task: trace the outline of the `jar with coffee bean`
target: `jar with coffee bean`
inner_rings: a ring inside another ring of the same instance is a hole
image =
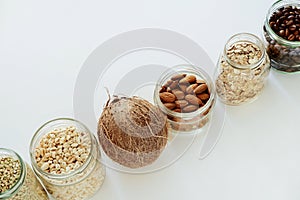
[[[8,149],[0,148],[0,199],[7,200],[48,200],[47,194],[41,184],[38,180],[30,167],[17,153],[12,150]]]
[[[170,128],[174,133],[180,132],[189,133],[195,133],[207,124],[210,120],[215,100],[215,90],[210,77],[206,72],[198,67],[191,65],[179,65],[169,69],[164,73],[162,75],[156,86],[154,93],[154,100],[156,104],[161,110],[161,111],[167,115]]]
[[[273,4],[269,10],[263,27],[264,35],[267,51],[271,61],[271,66],[276,69],[285,72],[296,72],[300,71],[300,0],[281,0]]]
[[[270,67],[270,61],[262,41],[257,36],[247,33],[241,33],[233,36],[228,40],[220,57],[215,74],[216,91],[221,101],[228,105],[238,105],[255,100],[263,90],[267,76],[268,76]]]
[[[35,172],[41,180],[52,199],[59,200],[82,200],[91,198],[100,188],[104,182],[105,174],[105,169],[100,160],[101,160],[98,142],[93,134],[89,131],[87,127],[77,120],[65,118],[60,118],[48,122],[38,129],[31,141],[30,150],[30,154],[32,166]]]

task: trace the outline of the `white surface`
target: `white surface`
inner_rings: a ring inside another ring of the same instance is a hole
[[[92,50],[104,41],[121,32],[144,27],[166,28],[183,34],[198,42],[208,53],[215,63],[226,40],[234,33],[246,31],[261,35],[264,17],[273,0],[256,1],[234,0],[221,1],[213,0],[208,1],[198,0],[177,1],[145,0],[123,1],[80,1],[76,0],[30,1],[0,0],[0,117],[1,123],[0,146],[15,149],[29,162],[28,150],[30,139],[36,129],[47,120],[61,116],[72,116],[72,94],[77,75],[82,64]],[[300,157],[299,108],[300,96],[299,87],[300,75],[284,75],[272,70],[266,90],[255,103],[244,106],[228,108],[223,135],[212,154],[204,160],[198,160],[198,148],[194,146],[177,162],[169,168],[152,174],[142,175],[133,175],[123,174],[108,170],[104,185],[94,199],[145,199],[162,199],[249,200],[300,200]]]

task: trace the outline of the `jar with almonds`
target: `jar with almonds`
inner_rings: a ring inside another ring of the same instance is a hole
[[[164,73],[163,73],[156,86],[154,93],[154,100],[156,104],[161,110],[161,111],[167,115],[170,128],[174,133],[182,132],[187,133],[196,133],[206,125],[210,120],[215,101],[215,90],[210,77],[205,71],[198,67],[191,65],[179,65],[169,69]]]

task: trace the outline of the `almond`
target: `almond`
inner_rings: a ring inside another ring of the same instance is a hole
[[[187,112],[186,113],[195,111],[200,107],[198,106],[193,105],[189,105],[183,108],[183,112]]]
[[[195,96],[193,95],[188,94],[188,95],[185,96],[185,98],[190,104],[197,105],[202,105],[203,104],[201,100]]]
[[[209,99],[210,97],[210,95],[206,93],[203,93],[196,96],[203,101],[205,101]]]
[[[173,90],[174,89],[178,87],[178,81],[172,81],[174,82],[170,84],[169,87],[169,88]]]
[[[195,82],[198,84],[205,84],[206,83],[203,79],[199,79]]]
[[[167,91],[167,87],[166,86],[162,86],[161,90],[159,91],[160,93],[165,92]]]
[[[179,84],[179,88],[183,91],[181,92],[186,92],[186,90],[188,86],[184,84]]]
[[[176,104],[174,103],[164,103],[164,104],[168,109],[173,110],[176,106]]]
[[[172,80],[168,80],[164,85],[164,87],[168,87],[174,82]]]
[[[175,112],[181,113],[181,109],[177,108],[177,109],[172,110]]]
[[[184,99],[185,95],[184,92],[183,92],[179,90],[174,90],[172,91],[174,95],[175,95],[177,99]]]
[[[175,81],[176,80],[181,79],[185,77],[185,74],[174,74],[176,75],[172,76],[171,80]]]
[[[194,92],[197,94],[200,94],[206,91],[208,88],[206,84],[202,84],[200,85],[196,88],[195,88]]]
[[[178,108],[182,108],[188,105],[189,104],[188,101],[184,100],[177,100],[179,101],[175,101],[176,107]]]
[[[191,84],[196,82],[196,77],[193,75],[188,75],[184,78]]]
[[[193,90],[199,85],[197,84],[193,84],[189,86],[186,88],[186,93],[191,94],[195,91]]]
[[[175,95],[169,92],[164,92],[159,94],[160,98],[163,103],[173,103],[176,99]]]

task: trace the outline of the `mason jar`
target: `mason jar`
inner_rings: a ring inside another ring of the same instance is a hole
[[[35,172],[41,180],[49,194],[53,199],[60,200],[81,200],[90,198],[100,189],[105,177],[105,169],[99,160],[101,159],[98,142],[95,137],[84,124],[74,119],[60,118],[48,122],[38,129],[31,140],[30,149],[31,164]],[[81,164],[76,164],[81,162]]]
[[[197,66],[189,65],[185,64],[172,67],[164,72],[159,79],[154,92],[154,100],[155,104],[159,107],[162,112],[167,115],[169,127],[173,133],[196,133],[200,131],[207,125],[210,120],[214,106],[215,102],[215,90],[214,86],[210,77],[204,70]],[[199,94],[195,94],[195,89],[201,85],[206,85],[206,88],[203,93],[206,95],[206,99],[201,101],[201,105],[195,105],[189,102],[187,96],[194,96],[199,97]],[[176,107],[174,109],[169,107],[161,100],[161,94],[163,89],[166,92],[174,93]],[[197,81],[191,82],[181,83],[177,80],[173,81],[170,86],[170,81],[175,78],[182,75],[186,77],[190,76],[195,77]],[[194,105],[194,109],[190,110],[190,112],[185,112],[186,108],[188,108]],[[176,103],[178,101],[183,101],[187,102],[182,105]],[[181,94],[177,94],[179,90]],[[193,84],[195,86],[193,89]],[[187,88],[192,88],[191,90]]]
[[[283,72],[296,72],[300,71],[300,12],[295,13],[292,11],[287,15],[277,20],[274,19],[275,22],[273,22],[274,14],[282,12],[284,8],[291,9],[296,8],[300,9],[300,4],[299,0],[281,0],[274,3],[270,8],[266,16],[265,22],[263,28],[264,40],[267,50],[267,52],[270,58],[272,67]],[[291,22],[289,22],[291,18],[297,24],[292,24],[292,20]],[[292,25],[289,27],[287,26],[291,23]]]
[[[263,90],[266,80],[270,70],[270,61],[262,41],[255,35],[247,33],[240,33],[231,37],[227,42],[220,56],[216,69],[214,77],[216,87],[216,91],[220,100],[227,105],[240,105],[255,100]]]
[[[29,165],[25,162],[23,160],[17,153],[12,150],[8,149],[0,148],[0,175],[1,173],[0,182],[1,189],[0,194],[0,199],[7,200],[48,200],[47,194],[41,184],[37,179],[35,175]],[[13,170],[13,174],[9,174],[9,172],[4,171],[9,169],[9,171]],[[7,181],[11,181],[10,185],[8,185]],[[6,189],[4,190],[5,185],[6,185]],[[13,167],[13,169],[10,168]]]

